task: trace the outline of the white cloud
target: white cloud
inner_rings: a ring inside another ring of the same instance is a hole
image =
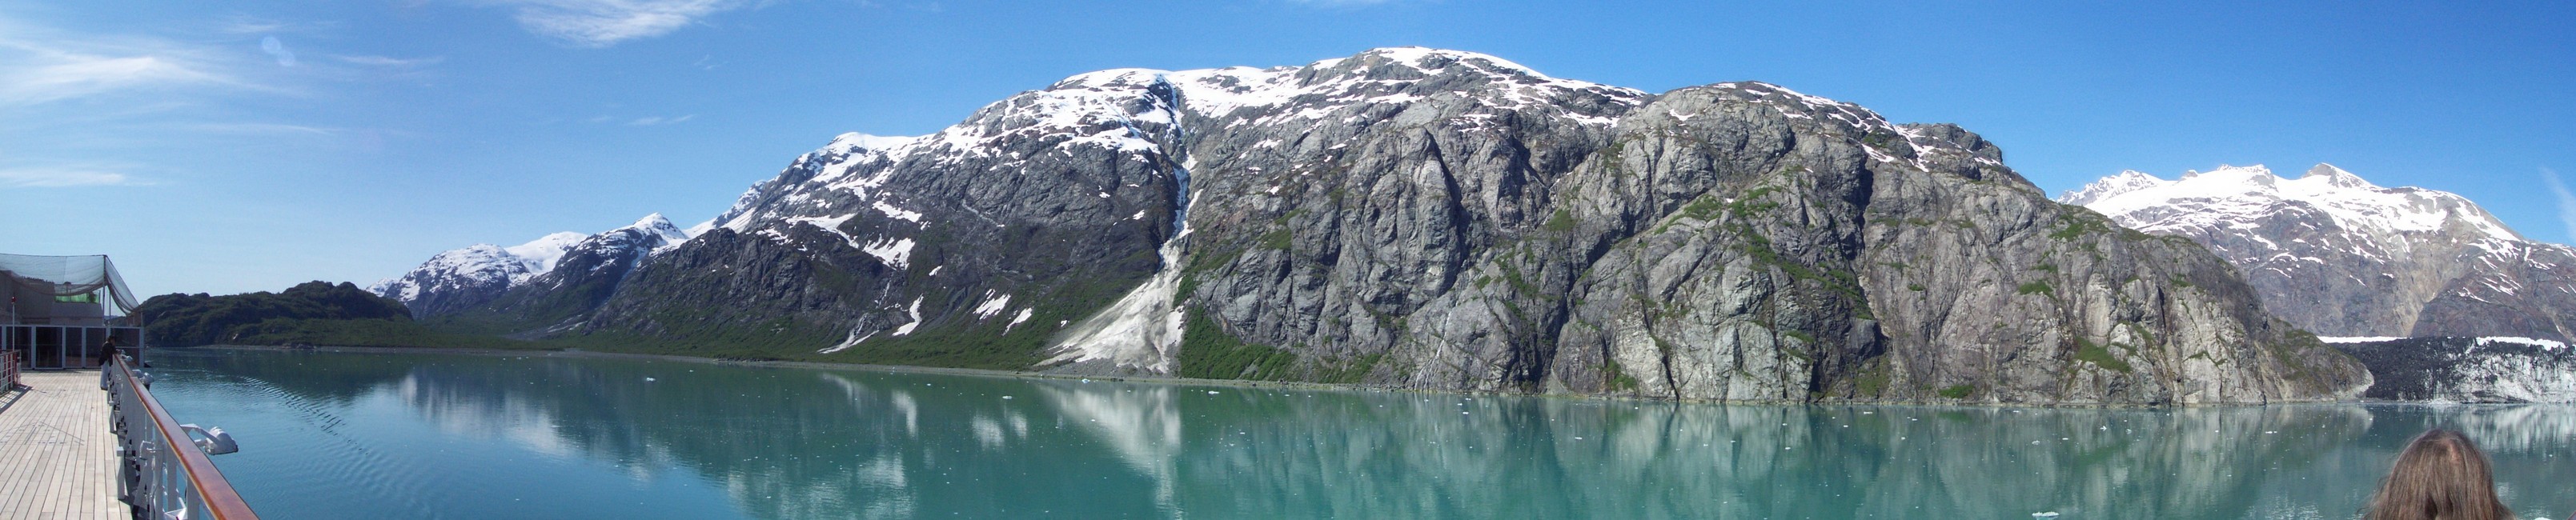
[[[124,174],[92,168],[19,168],[15,169],[0,169],[0,187],[68,187],[91,186],[128,185],[143,184]]]
[[[36,58],[43,63],[10,70],[0,70],[0,105],[28,105],[92,95],[112,91],[162,85],[223,82],[221,78],[185,63],[159,56],[129,56],[119,57],[63,53]]]
[[[227,134],[294,134],[331,135],[340,133],[343,129],[273,123],[194,123],[173,125],[172,128],[184,131]]]
[[[691,114],[670,118],[659,116],[651,116],[638,118],[627,123],[633,126],[646,126],[681,123],[693,119],[696,114]]]
[[[2571,238],[2576,238],[2576,193],[2572,193],[2555,171],[2547,168],[2541,168],[2544,182],[2550,189],[2555,196],[2559,219]]]
[[[251,17],[244,15],[234,15],[227,18],[218,25],[216,29],[221,32],[238,35],[262,34],[276,32],[287,29],[291,26],[281,21]]]
[[[514,18],[524,27],[534,33],[581,47],[607,47],[627,40],[659,36],[689,25],[706,16],[749,6],[746,0],[484,0],[486,4],[516,7]]]
[[[64,34],[0,19],[0,106],[26,106],[117,92],[181,86],[216,85],[250,87],[219,67],[219,51],[153,38]]]
[[[424,58],[397,58],[384,56],[366,55],[332,55],[331,57],[354,65],[385,67],[408,67],[428,65],[443,62],[444,56],[436,56]]]

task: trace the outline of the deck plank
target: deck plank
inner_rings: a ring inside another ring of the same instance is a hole
[[[113,519],[125,512],[123,504],[115,498],[116,442],[108,427],[110,416],[107,393],[97,388],[99,373],[95,370],[29,371],[21,379],[29,388],[0,394],[0,435],[0,520],[41,519]]]

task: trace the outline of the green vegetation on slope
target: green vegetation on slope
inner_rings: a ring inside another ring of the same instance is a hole
[[[400,302],[369,293],[352,284],[315,281],[300,284],[279,293],[261,292],[220,296],[202,294],[166,294],[149,299],[136,309],[134,316],[146,327],[147,343],[156,346],[190,346],[214,344],[280,345],[296,343],[351,346],[414,346],[504,348],[527,348],[527,343],[480,335],[437,332],[411,320],[409,311]]]
[[[1292,352],[1267,346],[1247,343],[1229,333],[1199,312],[1190,312],[1186,320],[1183,343],[1180,348],[1178,374],[1183,377],[1215,379],[1282,380],[1289,378],[1287,370],[1297,358]]]

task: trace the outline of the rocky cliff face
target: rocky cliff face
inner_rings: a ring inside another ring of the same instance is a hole
[[[1893,125],[1866,109],[1759,83],[1722,83],[1657,94],[1554,78],[1489,55],[1412,48],[1381,49],[1293,68],[1091,72],[995,103],[936,135],[900,138],[845,135],[754,188],[702,235],[636,266],[589,312],[519,322],[539,334],[636,338],[662,349],[757,347],[795,358],[1090,373],[1347,382],[1416,388],[1602,394],[1750,401],[1874,400],[2093,403],[2204,403],[2328,399],[2358,391],[2370,377],[2352,360],[2265,313],[2230,266],[2189,241],[2133,233],[2090,211],[2055,203],[2005,166],[1996,146],[1954,125]],[[512,290],[515,298],[551,297],[573,286],[557,281]]]
[[[2098,210],[2120,224],[2150,233],[2191,238],[2237,266],[2272,312],[2297,325],[2327,336],[2517,336],[2563,340],[2576,336],[2576,324],[2563,319],[2576,307],[2576,248],[2526,241],[2471,201],[2451,193],[2410,187],[2382,188],[2340,168],[2320,164],[2296,180],[2277,177],[2264,167],[2226,167],[2169,181],[2138,172],[2124,172],[2065,195],[2061,201]]]

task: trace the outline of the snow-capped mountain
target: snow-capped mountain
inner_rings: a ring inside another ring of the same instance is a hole
[[[1124,69],[1085,73],[995,102],[942,131],[914,138],[843,134],[749,190],[694,238],[623,268],[592,269],[579,253],[475,312],[521,337],[605,337],[629,346],[731,355],[1079,373],[1348,382],[1419,388],[1581,393],[1759,401],[1884,400],[2003,402],[2194,403],[2332,399],[2368,379],[2359,364],[2262,312],[2231,268],[2197,246],[2121,232],[2098,215],[2057,205],[2004,164],[1997,146],[1954,124],[1896,124],[1863,107],[1756,82],[1715,83],[1655,93],[1548,76],[1502,58],[1462,51],[1392,47],[1295,66],[1168,71]]]
[[[2191,238],[2237,266],[2272,313],[2324,336],[2512,336],[2566,340],[2576,328],[2559,318],[2576,309],[2576,251],[2565,246],[2527,241],[2468,199],[2448,192],[2412,187],[2382,188],[2335,166],[2320,163],[2295,180],[2279,177],[2263,166],[2225,167],[2168,180],[2130,170],[2064,194],[2059,201],[2091,208],[2125,226],[2149,233]]]
[[[620,249],[624,243],[648,239],[657,247],[683,242],[689,237],[657,213],[624,227],[594,235],[560,231],[516,246],[502,247],[484,243],[442,252],[405,274],[377,282],[368,289],[373,293],[403,301],[417,319],[448,314],[489,303],[509,291],[553,270],[566,257],[578,251],[595,256],[601,251]]]

